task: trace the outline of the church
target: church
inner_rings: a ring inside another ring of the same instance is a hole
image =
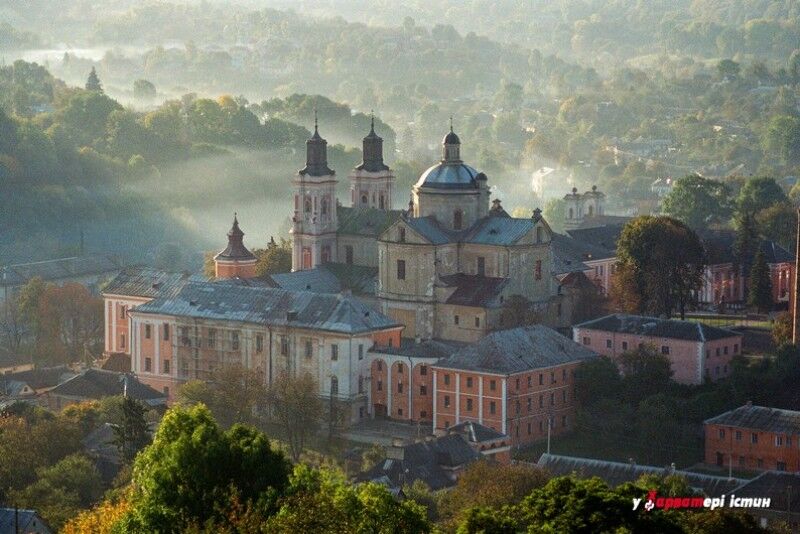
[[[452,128],[443,138],[441,161],[427,169],[412,188],[408,210],[393,210],[394,174],[384,162],[381,139],[373,128],[363,140],[363,162],[350,172],[350,206],[343,206],[335,197],[337,176],[327,163],[327,145],[316,124],[313,135],[307,142],[307,163],[293,179],[294,207],[292,218],[292,270],[327,271],[326,264],[341,264],[372,270],[375,276],[374,291],[367,295],[381,312],[405,326],[403,337],[414,339],[440,339],[470,342],[479,340],[500,326],[500,311],[509,296],[525,297],[545,325],[569,326],[568,304],[554,275],[553,232],[537,208],[531,218],[512,218],[503,208],[499,199],[492,200],[487,176],[461,160],[461,141]]]
[[[395,177],[383,158],[383,142],[372,127],[363,141],[363,162],[351,171],[349,206],[336,199],[337,174],[327,162],[327,143],[316,126],[307,144],[306,163],[292,178],[292,272],[257,276],[257,257],[246,247],[238,218],[234,217],[226,247],[214,256],[215,275],[210,281],[199,275],[163,272],[143,267],[125,269],[104,289],[106,354],[128,356],[132,373],[173,400],[181,386],[191,380],[214,380],[216,370],[237,364],[255,372],[269,385],[283,374],[309,373],[317,383],[320,396],[343,406],[350,424],[379,416],[426,425],[434,432],[444,432],[467,421],[492,430],[502,445],[535,441],[571,428],[575,412],[574,375],[579,362],[597,355],[553,330],[571,325],[580,281],[590,285],[592,246],[553,232],[537,208],[530,218],[512,218],[491,194],[488,177],[461,160],[461,141],[452,128],[443,138],[441,160],[423,173],[413,187],[407,210],[393,209]]]

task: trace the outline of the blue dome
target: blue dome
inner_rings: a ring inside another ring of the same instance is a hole
[[[423,187],[447,189],[466,189],[477,188],[476,179],[479,174],[475,169],[468,165],[461,163],[440,163],[431,167],[424,172],[416,184],[417,187]]]

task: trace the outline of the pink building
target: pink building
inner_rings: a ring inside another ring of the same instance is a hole
[[[742,351],[742,335],[736,332],[699,323],[622,314],[613,314],[573,326],[573,340],[598,353],[615,359],[621,354],[643,345],[650,345],[669,358],[672,363],[673,379],[684,384],[702,384],[705,379],[713,381],[729,376],[731,369],[730,360]]]

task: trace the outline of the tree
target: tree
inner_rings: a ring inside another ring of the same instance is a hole
[[[76,361],[90,361],[101,352],[103,333],[103,304],[101,299],[92,295],[86,287],[77,283],[69,283],[61,286],[51,285],[46,287],[39,300],[38,313],[38,323],[41,329],[41,335],[37,341],[37,355],[39,359],[52,363],[66,363]]]
[[[102,93],[103,91],[99,78],[94,67],[93,66],[89,74],[84,88],[88,91],[98,92]]]
[[[795,231],[797,223],[797,209],[790,203],[787,202],[774,205],[759,212],[756,216],[756,223],[764,238],[778,243],[789,251],[793,253],[796,246]]]
[[[774,320],[771,331],[773,341],[776,346],[780,346],[792,342],[793,320],[792,312],[784,312],[777,315]]]
[[[754,215],[749,212],[743,212],[736,218],[736,236],[734,244],[734,253],[738,264],[742,266],[748,267],[753,259],[760,241],[759,232]]]
[[[588,406],[604,398],[613,398],[618,396],[621,380],[618,365],[606,355],[584,361],[578,366],[575,379],[575,390],[579,401],[582,406]]]
[[[677,307],[682,317],[695,292],[702,286],[702,277],[706,259],[703,246],[697,235],[683,223],[670,217],[640,216],[626,224],[617,243],[617,275],[612,289],[616,301],[627,304],[627,312],[648,313],[669,317]]]
[[[800,118],[790,115],[784,115],[771,118],[767,127],[765,142],[767,148],[778,154],[786,165],[795,165],[800,163]]]
[[[686,223],[689,227],[697,230],[706,228],[711,224],[723,222],[730,214],[729,188],[726,184],[705,178],[695,174],[686,176],[677,180],[672,189],[664,200],[663,211],[667,214]]]
[[[147,422],[145,418],[145,407],[138,401],[130,397],[125,396],[123,400],[122,405],[122,418],[121,422],[113,427],[115,437],[113,442],[119,451],[121,459],[126,463],[131,463],[139,451],[148,444],[150,438],[148,430]]]
[[[205,406],[200,405],[189,408],[173,407],[164,416],[152,443],[136,457],[133,474],[133,491],[131,497],[131,510],[120,522],[121,532],[181,532],[191,525],[201,525],[211,522],[226,525],[227,507],[234,497],[243,503],[253,505],[273,501],[288,484],[289,464],[281,453],[272,449],[266,436],[251,427],[236,425],[227,431],[221,430]]]
[[[749,214],[753,215],[775,204],[787,202],[787,196],[779,185],[770,177],[764,176],[749,178],[741,189],[736,201],[736,206],[739,217]]]
[[[256,272],[257,276],[264,276],[264,275],[290,272],[292,268],[292,246],[290,241],[282,237],[277,244],[272,237],[270,242],[265,249],[256,249],[252,252],[258,259],[256,266]]]
[[[763,251],[759,248],[758,252],[756,253],[750,273],[747,303],[761,312],[769,311],[773,305],[771,276],[769,267],[765,259]]]
[[[228,428],[237,423],[254,424],[258,421],[257,413],[264,402],[267,392],[261,376],[257,372],[237,364],[216,369],[213,373],[209,381],[192,381],[185,384],[178,390],[178,403],[188,406],[201,403],[210,409],[216,420],[223,428]]]
[[[268,388],[266,398],[272,415],[281,427],[289,444],[290,454],[294,462],[298,461],[307,441],[315,432],[318,427],[323,408],[319,395],[319,388],[313,377],[307,372],[294,377],[286,373],[281,373]]]
[[[112,534],[115,524],[121,520],[130,511],[130,505],[125,495],[113,500],[105,500],[93,508],[82,512],[68,521],[64,526],[62,532],[65,534]]]
[[[140,100],[153,100],[156,96],[156,88],[150,81],[143,79],[134,80],[133,89],[133,94],[135,99]]]
[[[724,59],[718,63],[717,68],[720,77],[725,78],[735,78],[739,75],[741,68],[740,64],[732,60],[728,59]]]
[[[619,357],[619,362],[623,376],[621,389],[625,398],[635,406],[646,397],[665,390],[669,385],[673,373],[669,358],[658,351],[654,346],[644,345],[623,353]]]
[[[554,198],[546,201],[543,211],[544,218],[555,232],[562,232],[564,228],[564,222],[566,218],[566,202],[561,198]]]
[[[411,500],[397,501],[385,487],[374,483],[365,483],[354,486],[346,483],[340,473],[329,470],[315,470],[303,464],[298,464],[295,468],[285,495],[281,500],[279,510],[261,527],[261,532],[293,534],[300,532],[331,534],[342,532],[407,533],[426,533],[431,530],[423,507]]]

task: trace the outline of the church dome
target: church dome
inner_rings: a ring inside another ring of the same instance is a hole
[[[460,140],[458,136],[454,133],[455,132],[451,129],[449,133],[447,133],[445,137],[443,139],[443,144],[447,145],[448,144],[460,144]]]
[[[421,176],[415,187],[425,187],[443,189],[473,189],[478,187],[476,181],[479,174],[477,170],[470,166],[463,163],[454,163],[442,162],[427,169]]]

